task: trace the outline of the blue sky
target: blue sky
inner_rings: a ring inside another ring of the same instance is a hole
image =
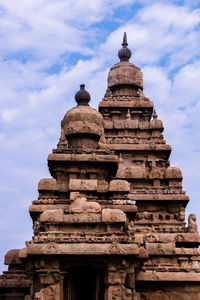
[[[107,73],[110,67],[118,61],[117,53],[121,45],[123,32],[127,31],[129,46],[133,53],[131,61],[142,69],[144,76],[144,92],[154,103],[159,116],[163,121],[165,128],[164,134],[168,144],[172,145],[171,165],[181,167],[184,178],[183,186],[191,200],[187,208],[187,214],[195,212],[200,221],[200,208],[198,191],[200,180],[200,74],[200,1],[118,0],[28,0],[24,1],[12,0],[0,0],[0,155],[1,177],[0,183],[1,205],[0,230],[0,270],[3,270],[3,256],[10,249],[24,247],[24,241],[32,239],[32,224],[27,210],[32,200],[37,199],[37,184],[40,178],[49,177],[47,165],[47,156],[56,145],[60,134],[60,122],[67,110],[75,105],[74,94],[79,88],[79,83],[84,83],[92,98],[91,106],[97,107],[106,90]]]

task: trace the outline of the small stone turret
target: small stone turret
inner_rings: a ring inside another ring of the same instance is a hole
[[[61,124],[66,138],[69,144],[69,147],[81,148],[85,146],[88,147],[93,147],[97,148],[99,139],[103,135],[104,131],[104,126],[102,115],[94,109],[89,106],[90,94],[84,89],[85,85],[82,84],[79,91],[75,94],[75,99],[77,103],[77,107],[73,108],[66,113]]]
[[[138,67],[129,61],[129,59],[131,56],[131,52],[129,48],[126,47],[128,46],[126,33],[124,33],[123,41],[122,45],[123,47],[119,50],[118,55],[120,59],[120,62],[116,64],[112,67],[111,68],[108,75],[108,87],[112,92],[114,96],[125,95],[136,95],[139,88],[143,90],[143,77],[142,73]]]

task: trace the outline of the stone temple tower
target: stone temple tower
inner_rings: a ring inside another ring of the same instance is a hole
[[[10,250],[4,257],[9,270],[0,275],[0,300],[22,299],[49,300],[194,300],[200,299],[200,239],[194,214],[189,216],[188,228],[185,223],[185,208],[189,200],[182,188],[182,174],[179,168],[170,166],[169,159],[171,148],[163,138],[163,123],[158,118],[153,103],[143,93],[143,75],[139,68],[128,60],[131,56],[125,33],[122,46],[118,53],[120,61],[111,68],[108,75],[108,86],[105,96],[99,104],[99,112],[89,106],[90,96],[83,84],[75,96],[77,105],[66,113],[61,123],[61,135],[57,146],[48,157],[48,165],[51,177],[40,180],[38,186],[39,198],[33,201],[29,209],[30,215],[33,221],[33,239],[27,242],[25,248]]]

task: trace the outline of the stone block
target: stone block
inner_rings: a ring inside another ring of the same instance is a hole
[[[122,210],[118,209],[112,209],[106,208],[102,210],[102,222],[107,223],[116,223],[114,222],[125,223],[126,221],[126,215]]]
[[[112,191],[125,192],[129,192],[130,190],[130,183],[127,182],[129,181],[123,180],[112,180],[110,183],[110,185],[109,190]]]
[[[168,167],[166,170],[165,178],[166,176],[166,178],[177,179],[182,179],[182,173],[180,169],[176,167]]]
[[[61,209],[48,210],[44,211],[40,216],[40,222],[54,223],[58,223],[63,222],[64,216],[64,211],[60,208]]]
[[[146,248],[149,254],[156,255],[171,255],[175,253],[175,243],[145,243]]]
[[[56,179],[52,178],[44,178],[40,180],[38,184],[38,191],[56,191],[58,190],[57,183]]]
[[[65,214],[64,217],[64,222],[67,223],[100,223],[101,221],[101,214],[93,213],[75,213],[73,214]]]
[[[69,189],[73,191],[96,191],[97,189],[97,180],[95,179],[90,180],[82,179],[70,179],[69,184]]]

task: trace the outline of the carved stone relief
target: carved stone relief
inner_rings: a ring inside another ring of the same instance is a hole
[[[188,218],[188,231],[191,232],[198,232],[198,228],[196,220],[196,215],[194,214],[190,214]]]
[[[38,300],[61,300],[59,290],[59,284],[54,284],[52,285],[51,285],[47,287],[41,289],[40,292],[36,292],[35,294],[35,298],[33,299]]]

